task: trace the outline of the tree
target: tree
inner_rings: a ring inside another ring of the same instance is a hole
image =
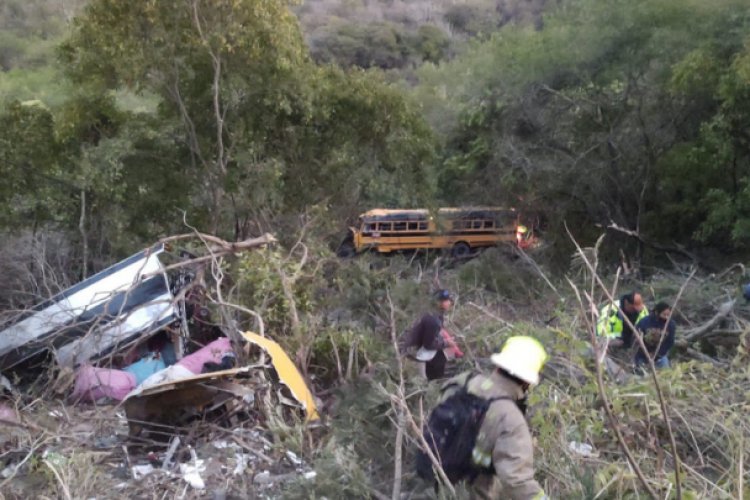
[[[664,211],[671,219],[680,221],[679,230],[702,242],[723,249],[744,248],[750,247],[750,137],[746,125],[750,119],[750,35],[743,41],[735,38],[733,47],[725,35],[722,46],[703,47],[690,52],[676,65],[672,80],[672,91],[704,117],[696,137],[673,148],[664,158],[662,164],[664,173],[659,182],[660,194],[668,199]],[[672,236],[677,232],[664,227]]]
[[[343,185],[372,186],[385,181],[394,194],[405,192],[404,178],[416,178],[410,172],[424,170],[432,157],[429,131],[403,97],[376,77],[317,66],[310,61],[294,17],[284,1],[208,0],[126,3],[110,0],[96,0],[88,6],[61,52],[74,82],[111,90],[125,86],[139,92],[151,92],[159,98],[159,130],[170,130],[170,123],[180,123],[182,144],[173,153],[174,160],[186,162],[180,169],[191,185],[191,219],[213,231],[233,229],[237,238],[247,229],[248,218],[261,207],[276,212],[312,203],[350,200],[364,191],[339,187]],[[432,185],[419,177],[418,186]],[[405,176],[393,171],[403,167]]]
[[[21,103],[16,101],[8,104],[0,114],[0,174],[3,180],[0,186],[0,226],[5,227],[29,226],[34,227],[52,219],[56,216],[54,206],[58,200],[53,200],[55,192],[53,179],[58,167],[56,160],[60,150],[54,135],[54,120],[51,113],[41,102],[32,101]]]
[[[206,206],[212,231],[216,231],[220,222],[227,178],[239,144],[255,146],[262,150],[264,130],[257,127],[269,111],[283,113],[288,105],[283,84],[305,59],[304,49],[297,25],[285,2],[272,0],[259,2],[226,0],[156,1],[141,3],[124,3],[113,0],[98,0],[89,5],[81,18],[76,20],[74,34],[64,47],[62,52],[73,80],[83,82],[93,77],[104,87],[112,89],[127,86],[139,91],[152,91],[163,99],[162,114],[180,120],[184,128],[184,139],[197,180],[202,178],[208,188],[198,201]],[[252,107],[255,116],[240,113]]]
[[[458,126],[446,129],[448,146],[440,180],[441,191],[451,200],[472,199],[490,203],[505,203],[544,212],[559,240],[566,240],[563,220],[585,241],[595,238],[602,228],[613,222],[641,233],[646,239],[690,241],[695,229],[679,233],[660,231],[665,227],[676,227],[681,221],[666,209],[679,198],[665,187],[665,158],[687,140],[693,140],[718,108],[714,81],[728,82],[717,75],[722,64],[715,64],[700,88],[686,98],[673,92],[671,82],[680,62],[694,50],[717,45],[730,63],[747,32],[749,9],[741,2],[729,0],[717,3],[669,0],[629,2],[580,0],[569,2],[546,18],[541,31],[509,26],[462,57],[437,69],[425,68],[420,95],[429,95],[433,105],[441,94],[460,101]],[[683,169],[679,183],[706,192],[700,176],[686,176]],[[714,194],[704,201],[716,204],[717,214],[725,212],[727,200]],[[697,212],[692,228],[706,220],[707,211]],[[735,126],[725,136],[742,137]],[[446,103],[444,116],[454,104]]]

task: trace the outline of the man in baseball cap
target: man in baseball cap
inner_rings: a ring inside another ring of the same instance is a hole
[[[464,356],[453,339],[444,328],[444,314],[453,307],[454,299],[448,290],[442,289],[435,292],[436,311],[424,314],[412,328],[408,336],[404,348],[417,351],[409,356],[420,364],[420,373],[429,380],[439,379],[444,377],[447,360],[446,349],[451,357],[459,357]]]

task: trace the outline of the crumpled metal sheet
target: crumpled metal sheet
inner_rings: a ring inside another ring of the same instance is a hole
[[[241,367],[166,381],[153,386],[137,389],[130,393],[122,403],[125,409],[132,435],[138,435],[144,427],[151,425],[164,428],[165,432],[171,427],[180,425],[189,421],[191,417],[219,408],[231,400],[235,400],[240,404],[251,405],[255,399],[255,393],[248,380],[256,370],[264,368],[264,365],[250,365]],[[313,396],[300,372],[286,353],[276,342],[251,332],[246,332],[241,335],[249,342],[263,349],[269,356],[280,382],[287,387],[295,401],[291,401],[281,395],[279,399],[282,403],[300,407],[305,410],[308,422],[320,419]]]
[[[162,426],[166,429],[183,424],[201,413],[218,408],[234,398],[250,404],[253,399],[250,395],[252,389],[239,383],[231,382],[235,379],[247,378],[252,370],[259,368],[253,365],[238,368],[197,375],[177,380],[173,380],[149,387],[141,391],[134,391],[126,397],[123,403],[132,435],[138,435],[144,427],[151,425]]]

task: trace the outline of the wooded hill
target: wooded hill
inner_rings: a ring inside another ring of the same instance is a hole
[[[744,2],[656,1],[630,2],[573,0],[545,10],[539,22],[507,23],[496,32],[469,43],[450,61],[422,64],[413,75],[416,85],[398,84],[375,69],[364,71],[314,63],[296,17],[287,4],[196,3],[197,13],[163,1],[148,10],[92,1],[70,25],[63,21],[80,7],[75,1],[54,9],[46,2],[9,2],[4,8],[2,136],[2,226],[13,233],[43,228],[59,232],[80,258],[83,247],[93,268],[183,224],[183,212],[188,223],[235,239],[268,228],[275,217],[311,209],[330,211],[330,229],[343,229],[345,220],[368,207],[481,203],[516,206],[540,214],[560,255],[569,256],[563,221],[586,243],[611,224],[638,235],[637,256],[656,245],[694,256],[710,249],[705,265],[722,253],[746,252],[749,239],[748,136],[748,9]],[[308,40],[317,36],[306,10],[333,9],[314,2],[300,9]],[[413,15],[407,24],[414,26],[429,19]],[[365,7],[345,9],[356,20]],[[390,11],[377,3],[368,5],[384,15]]]
[[[462,297],[452,321],[469,349],[463,368],[474,367],[513,333],[533,333],[556,355],[533,401],[540,479],[555,498],[629,497],[653,490],[665,497],[681,486],[684,497],[736,498],[746,491],[748,310],[738,303],[701,331],[748,278],[742,263],[750,248],[750,9],[745,0],[570,0],[530,3],[508,19],[509,2],[300,4],[275,0],[198,0],[53,2],[9,0],[0,9],[0,233],[1,310],[22,310],[162,237],[197,230],[233,242],[270,231],[280,243],[269,251],[213,264],[222,296],[259,314],[311,380],[334,424],[319,436],[297,427],[280,429],[276,435],[321,471],[316,482],[291,485],[287,494],[381,496],[386,489],[418,491],[413,475],[393,468],[416,435],[398,419],[435,401],[435,390],[411,392],[402,384],[391,339],[408,327],[439,280]],[[492,250],[462,265],[413,255],[340,261],[332,253],[352,217],[373,207],[432,207],[471,204],[514,206],[533,217],[545,244],[532,257]],[[678,338],[678,367],[663,374],[661,387],[641,379],[603,384],[596,364],[584,356],[592,313],[613,287],[642,289],[648,301],[677,302]],[[570,441],[591,443],[600,455],[581,458],[569,449]],[[625,447],[641,462],[641,481]],[[256,319],[242,317],[237,324],[254,329]]]

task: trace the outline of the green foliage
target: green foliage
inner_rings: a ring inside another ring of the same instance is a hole
[[[450,26],[454,30],[465,35],[476,37],[486,37],[498,29],[499,19],[493,5],[477,3],[462,3],[451,6],[444,14],[444,19]]]
[[[415,31],[411,31],[395,23],[387,22],[351,23],[340,20],[334,20],[314,31],[310,37],[310,49],[312,57],[317,61],[336,64],[343,67],[376,68],[387,70],[402,68],[425,61],[436,63],[447,58],[451,43],[450,36],[437,26],[426,24],[422,25]]]
[[[442,30],[436,26],[430,25],[424,25],[419,27],[417,34],[417,40],[416,45],[423,61],[437,63],[442,60],[446,59],[450,45],[450,40],[447,34]]]
[[[482,289],[497,295],[518,300],[527,300],[536,298],[544,289],[544,285],[536,271],[518,257],[512,255],[512,249],[492,248],[482,252],[480,256],[461,266],[458,272],[459,278],[462,288],[473,289]]]
[[[0,103],[7,103],[14,100],[22,101],[39,100],[51,109],[56,109],[62,105],[72,92],[72,87],[59,70],[53,66],[45,66],[40,68],[30,69],[14,69],[4,73],[0,81]]]
[[[433,145],[429,130],[403,95],[372,74],[346,73],[331,67],[317,67],[308,60],[297,25],[285,2],[273,0],[263,3],[225,1],[209,6],[197,3],[198,17],[181,2],[128,5],[100,0],[89,5],[60,53],[74,81],[117,91],[124,87],[159,98],[157,131],[183,127],[181,143],[176,143],[172,156],[188,165],[182,170],[193,187],[188,194],[190,204],[197,207],[190,217],[194,223],[237,233],[240,221],[254,216],[259,210],[294,211],[325,200],[335,205],[350,207],[364,200],[383,198],[394,203],[412,204],[434,188],[427,173],[433,158]]]
[[[376,67],[383,69],[390,69],[403,66],[410,55],[409,38],[404,30],[393,23],[379,22],[360,25],[341,22],[328,25],[313,35],[311,41],[311,55],[317,60],[323,62],[335,62],[344,67],[355,66],[362,68]]]
[[[267,329],[279,336],[288,336],[294,334],[291,312],[293,306],[296,310],[297,314],[302,315],[312,310],[313,304],[311,295],[312,291],[307,279],[295,279],[291,277],[299,273],[298,265],[293,259],[285,259],[279,249],[262,252],[250,252],[240,259],[238,272],[239,280],[238,285],[245,300],[254,305],[263,317]]]
[[[39,101],[30,101],[25,103],[11,102],[0,114],[0,175],[4,179],[0,188],[0,224],[6,227],[19,226],[30,221],[38,223],[55,217],[55,212],[48,203],[54,194],[54,187],[49,181],[49,177],[55,175],[58,167],[55,159],[58,155],[59,149],[54,133],[54,122],[51,112]]]
[[[50,0],[8,0],[0,4],[0,71],[3,75],[0,79],[0,103],[12,100],[40,100],[52,108],[59,105],[70,91],[55,64],[55,47],[61,40],[67,28],[66,17],[76,12],[79,8],[80,0],[57,2]]]
[[[673,201],[669,206],[670,212],[686,212],[689,226],[682,228],[690,231],[696,239],[714,246],[727,248],[738,247],[746,248],[750,241],[750,144],[743,129],[750,114],[750,87],[746,73],[747,61],[750,57],[750,47],[746,41],[744,46],[737,44],[733,51],[716,49],[690,53],[678,64],[673,81],[674,90],[685,98],[694,100],[707,95],[718,104],[711,110],[713,116],[707,117],[695,139],[674,149],[664,162],[665,174],[662,180],[662,191],[672,194]],[[707,71],[708,57],[712,58],[713,71]]]
[[[554,240],[566,241],[564,221],[586,245],[598,236],[595,224],[638,228],[648,240],[677,240],[716,245],[719,238],[731,235],[725,249],[746,248],[744,182],[747,175],[747,155],[740,123],[747,122],[747,82],[739,74],[747,69],[745,41],[750,31],[748,5],[732,0],[709,4],[697,1],[660,0],[631,3],[576,0],[546,16],[541,30],[507,26],[484,43],[476,44],[461,57],[438,68],[427,67],[420,71],[423,86],[418,91],[435,126],[447,135],[445,158],[440,170],[439,191],[448,203],[459,203],[468,198],[482,203],[514,205],[523,210],[541,211]],[[701,138],[695,147],[686,145]]]

